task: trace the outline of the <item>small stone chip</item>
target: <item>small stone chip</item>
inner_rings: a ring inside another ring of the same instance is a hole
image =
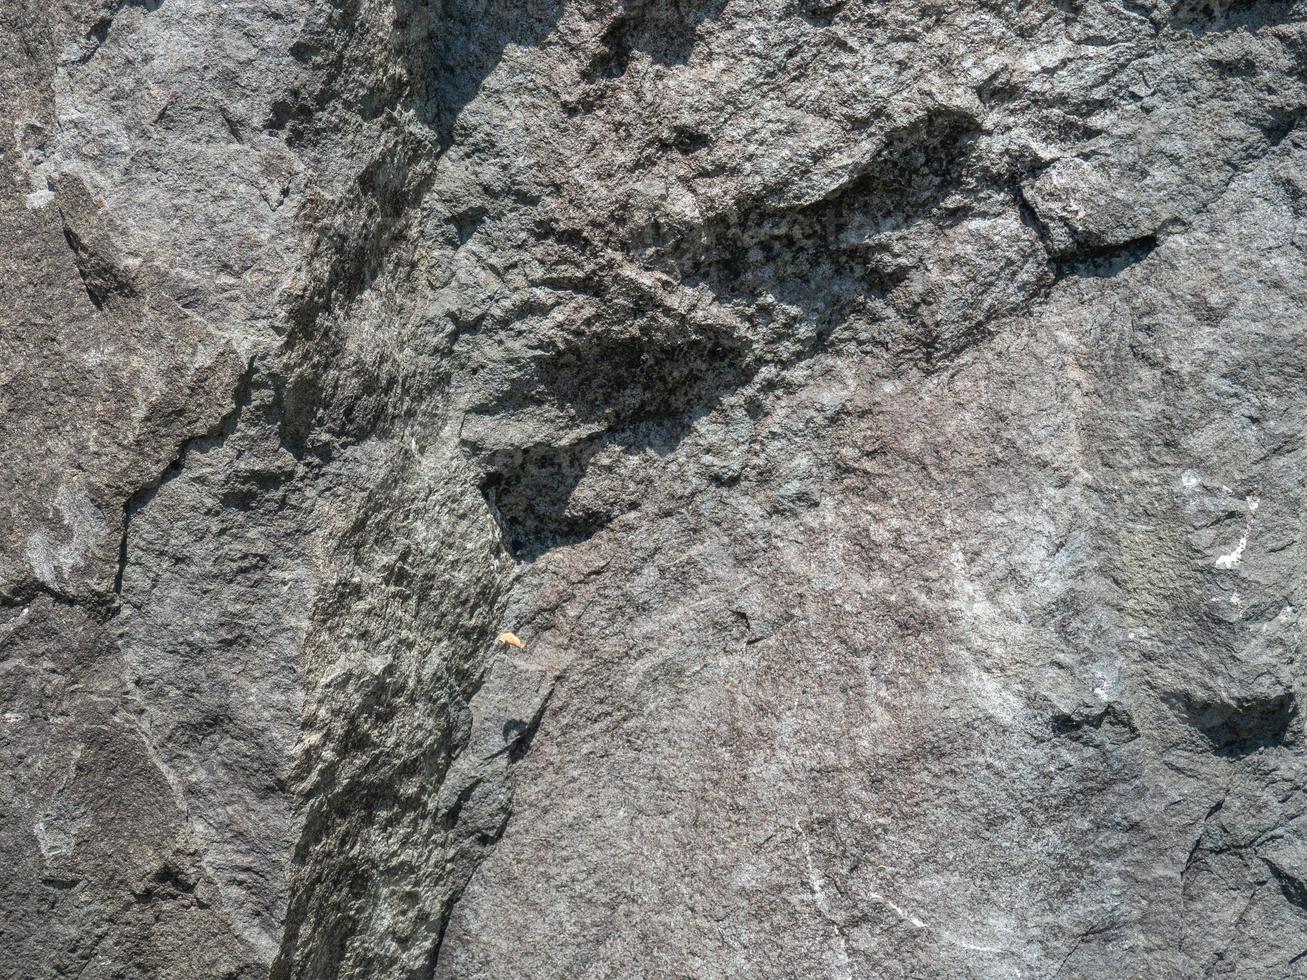
[[[497,639],[497,643],[511,646],[520,650],[525,648],[525,644],[518,636],[511,632],[504,632],[499,635]]]

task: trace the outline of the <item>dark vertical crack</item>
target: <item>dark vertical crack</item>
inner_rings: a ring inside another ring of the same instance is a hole
[[[493,834],[480,836],[477,841],[482,850],[466,880],[448,896],[442,907],[439,929],[428,958],[424,976],[428,980],[435,976],[443,949],[446,935],[454,910],[473,880],[480,865],[504,836],[512,817],[511,775],[509,775],[510,793],[507,811]],[[551,685],[529,720],[511,719],[504,724],[503,733],[506,743],[505,747],[490,757],[507,756],[510,767],[523,759],[530,749],[539,730],[556,687]],[[459,795],[454,807],[460,810],[477,783]]]
[[[527,754],[536,735],[554,691],[552,686],[530,719],[525,722],[515,719],[505,723],[504,733],[507,744],[495,756],[507,754],[510,763],[517,763]]]
[[[1068,951],[1063,957],[1049,980],[1053,980],[1062,975],[1066,965],[1087,940],[1093,937],[1107,932],[1114,928],[1115,924],[1111,920],[1112,913],[1102,919],[1096,924],[1090,927],[1078,935]]]
[[[455,908],[463,895],[467,885],[448,895],[442,908],[439,930],[424,973],[425,980],[433,980],[438,968],[440,955],[443,949],[447,930]]]
[[[131,523],[135,515],[147,505],[161,487],[181,473],[190,452],[204,442],[219,445],[234,431],[242,411],[249,404],[255,371],[255,359],[251,357],[233,389],[231,407],[216,424],[203,434],[189,438],[183,442],[174,458],[153,480],[139,488],[127,498],[123,506],[122,528],[119,545],[117,564],[113,585],[113,595],[119,600],[107,618],[113,618],[120,611],[124,576],[128,560],[128,543]]]
[[[1052,241],[1050,233],[1047,226],[1030,203],[1025,193],[1022,183],[1019,179],[1013,183],[1013,193],[1021,222],[1033,231],[1051,260],[1055,250]]]

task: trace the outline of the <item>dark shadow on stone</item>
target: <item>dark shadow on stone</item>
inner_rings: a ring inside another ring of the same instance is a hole
[[[589,345],[555,351],[539,359],[517,388],[523,393],[489,408],[491,414],[529,405],[554,405],[585,424],[602,423],[605,429],[590,437],[566,446],[539,445],[525,450],[486,451],[485,447],[470,447],[487,468],[480,488],[501,526],[508,549],[517,559],[530,561],[555,548],[584,541],[622,514],[639,507],[639,488],[625,485],[607,487],[600,497],[579,504],[573,494],[598,453],[614,450],[621,454],[639,454],[650,450],[664,454],[675,448],[689,431],[694,419],[709,411],[726,395],[747,383],[757,367],[750,363],[748,348],[728,336],[703,336],[655,339],[646,337],[611,338],[600,335]]]
[[[475,0],[401,0],[395,5],[394,42],[410,75],[414,107],[420,120],[435,132],[442,150],[451,144],[455,125],[462,110],[475,98],[486,77],[496,68],[507,46],[536,47],[543,43],[556,26],[563,8],[562,0],[521,0],[515,3],[498,0],[488,3]]]
[[[347,108],[366,120],[410,109],[434,135],[434,140],[403,132],[394,149],[369,162],[360,173],[354,193],[343,198],[334,216],[319,216],[309,266],[320,263],[324,271],[314,277],[289,311],[287,396],[293,398],[283,439],[299,458],[307,452],[322,455],[323,439],[314,447],[310,429],[324,427],[345,440],[370,438],[381,424],[387,378],[356,387],[365,394],[348,406],[332,405],[332,393],[323,389],[322,380],[339,354],[341,341],[328,329],[333,315],[367,290],[382,273],[389,254],[414,209],[428,191],[438,157],[451,144],[457,119],[499,62],[507,45],[532,46],[545,42],[561,14],[563,0],[397,0],[390,36],[379,41],[370,34],[360,0],[343,0],[332,18],[305,33],[292,47],[292,56],[324,80],[313,93],[293,91],[275,105],[267,126],[287,129],[286,140],[294,146],[338,139],[338,113],[325,112],[326,107]],[[360,88],[351,81],[363,68],[376,73],[379,44],[405,68],[382,86]],[[470,240],[486,215],[474,208],[455,216],[459,244]]]
[[[1085,278],[1110,278],[1147,259],[1157,247],[1158,241],[1155,235],[1149,234],[1118,244],[1087,248],[1060,256],[1055,261],[1055,276],[1059,280],[1067,276],[1075,276]]]
[[[397,148],[374,159],[336,209],[314,217],[315,238],[307,267],[321,269],[290,311],[286,377],[280,383],[286,404],[277,421],[283,443],[298,457],[325,453],[322,447],[374,437],[386,424],[388,375],[354,376],[348,390],[341,390],[338,363],[344,355],[345,337],[332,330],[333,317],[374,282],[406,227],[407,216],[427,192],[437,156],[454,141],[458,119],[510,45],[528,47],[543,44],[560,16],[563,0],[396,0],[389,34],[379,38],[368,8],[358,0],[338,0],[332,17],[297,41],[291,55],[323,82],[311,93],[290,93],[271,122],[284,118],[290,144],[337,141],[340,116],[352,113],[367,121],[412,110],[429,135],[390,125],[382,129]],[[390,673],[356,677],[351,715],[334,720],[322,753],[305,752],[294,779],[315,781],[304,795],[303,827],[293,857],[293,881],[280,950],[269,974],[278,980],[326,980],[343,975],[392,976],[393,951],[357,943],[380,873],[369,843],[374,826],[412,817],[414,835],[426,838],[442,831],[445,817],[428,803],[467,740],[466,708],[480,681],[455,669],[441,694],[446,702],[440,716],[410,738],[411,751],[378,756],[375,734],[412,724],[415,697],[411,679]],[[402,508],[380,489],[340,545],[358,555],[405,551],[380,515]],[[415,920],[411,942],[428,948],[434,970],[448,915],[480,857],[462,860],[445,873],[448,901]],[[399,558],[388,572],[385,587],[391,595],[408,598],[438,593],[447,586]],[[360,604],[350,582],[338,582],[327,599],[329,619]],[[471,650],[481,638],[469,618],[451,627],[451,643]],[[458,232],[471,237],[479,219],[469,213]],[[464,606],[473,607],[485,598],[471,595]],[[359,85],[360,78],[377,79],[376,85]]]
[[[1296,714],[1296,699],[1292,693],[1287,692],[1278,695],[1242,700],[1236,703],[1217,703],[1189,702],[1185,708],[1188,720],[1205,738],[1214,754],[1236,758],[1245,756],[1263,748],[1276,746],[1285,743],[1292,722]]]
[[[1174,0],[1167,17],[1172,26],[1199,34],[1243,30],[1249,31],[1286,22],[1292,19],[1298,6],[1296,0]]]
[[[847,0],[796,0],[796,13],[810,25],[817,28],[825,28],[831,26],[847,4]]]
[[[1094,747],[1117,746],[1130,742],[1138,737],[1138,730],[1130,713],[1120,705],[1110,704],[1096,709],[1085,706],[1074,711],[1054,714],[1049,721],[1052,733],[1056,736]]]
[[[1287,902],[1303,912],[1307,912],[1307,884],[1290,870],[1271,859],[1263,857],[1263,860]]]
[[[482,492],[501,526],[507,548],[519,560],[532,561],[551,550],[583,541],[641,503],[639,489],[620,486],[620,473],[578,502],[575,491],[600,453],[671,452],[686,435],[695,420],[751,381],[762,365],[749,341],[667,317],[655,297],[599,295],[604,312],[571,347],[544,353],[494,401],[474,408],[483,417],[547,406],[587,427],[602,426],[597,434],[568,445],[539,444],[523,450],[497,451],[494,446],[467,445],[483,467]],[[965,114],[945,109],[892,133],[881,152],[849,181],[818,201],[794,208],[758,201],[701,226],[640,244],[652,264],[689,287],[704,284],[726,303],[739,298],[753,304],[763,293],[802,309],[813,325],[811,335],[787,338],[792,349],[787,364],[822,351],[829,335],[866,296],[886,297],[908,272],[878,263],[872,236],[938,217],[939,205],[958,183],[979,125]],[[923,337],[910,349],[923,360],[942,362],[957,352],[937,338]],[[584,252],[587,242],[558,240],[560,247]],[[764,315],[754,325],[767,331]],[[976,340],[969,334],[958,342],[963,345]]]
[[[665,67],[685,64],[693,48],[699,27],[704,22],[719,17],[726,0],[624,0],[620,11],[601,36],[601,49],[582,73],[583,80],[590,81],[619,78],[624,75],[635,52],[645,53],[656,63]]]
[[[968,114],[942,109],[890,133],[881,151],[854,178],[819,200],[793,208],[759,200],[692,230],[652,243],[656,258],[687,285],[706,284],[726,303],[738,298],[752,303],[763,294],[802,309],[814,325],[818,339],[833,330],[865,297],[887,297],[909,272],[884,256],[877,238],[927,220],[952,221],[939,211],[943,200],[962,182],[972,142],[981,130],[977,121]]]

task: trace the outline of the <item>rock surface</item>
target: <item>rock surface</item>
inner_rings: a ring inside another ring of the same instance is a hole
[[[0,533],[0,854],[0,978],[1194,977],[1307,977],[1307,760],[1303,753],[1307,315],[1307,4],[1285,0],[904,0],[0,0],[0,372],[0,477],[9,514]]]

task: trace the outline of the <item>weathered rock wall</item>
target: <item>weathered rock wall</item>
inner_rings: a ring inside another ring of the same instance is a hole
[[[1288,977],[1307,970],[1301,631],[1307,348],[1304,223],[1307,8],[1275,0],[895,3],[801,0],[227,0],[1,0],[0,279],[0,475],[9,512],[0,541],[1,758],[0,977],[169,977]],[[493,643],[503,629],[527,641],[522,652]]]

